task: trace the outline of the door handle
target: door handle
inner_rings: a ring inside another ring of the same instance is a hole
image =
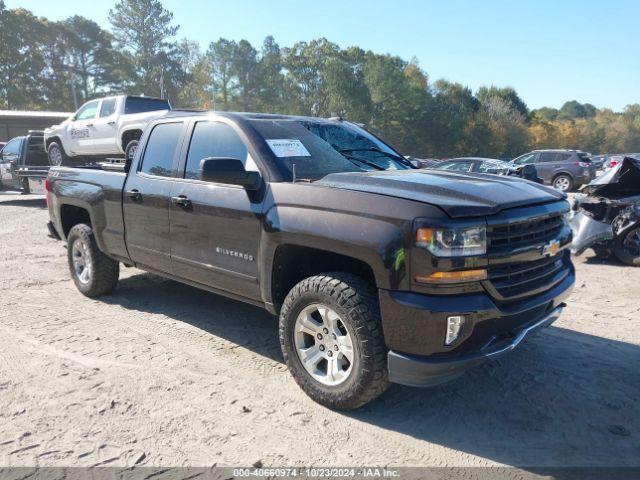
[[[135,201],[139,201],[142,199],[142,195],[139,190],[135,189],[133,189],[131,190],[126,192],[129,197]]]
[[[182,208],[186,208],[190,207],[192,203],[190,199],[184,195],[181,195],[177,196],[171,197],[171,201],[173,204],[181,206]]]
[[[93,123],[89,123],[85,126],[89,127],[93,127],[95,125]]]
[[[115,125],[116,123],[117,122],[113,120],[106,123],[109,125]]]

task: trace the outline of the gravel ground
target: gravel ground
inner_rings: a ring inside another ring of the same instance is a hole
[[[312,402],[299,390],[283,365],[278,344],[276,319],[264,311],[130,268],[122,268],[120,285],[114,294],[94,301],[80,295],[69,278],[63,244],[46,236],[47,212],[42,198],[0,191],[0,466],[51,466],[130,465],[169,466],[250,465],[260,461],[264,466],[321,465],[472,466],[640,466],[640,304],[639,299],[640,269],[596,261],[588,254],[576,260],[579,281],[563,318],[499,363],[484,365],[452,383],[427,390],[393,386],[382,398],[354,413],[332,412]]]

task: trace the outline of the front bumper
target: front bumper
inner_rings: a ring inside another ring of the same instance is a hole
[[[417,387],[432,386],[452,380],[462,375],[465,371],[490,359],[495,359],[510,352],[519,346],[522,341],[530,334],[542,328],[547,327],[559,318],[565,305],[561,304],[542,318],[516,332],[509,338],[494,338],[478,352],[453,358],[433,358],[404,354],[392,351],[388,352],[388,360],[389,378],[391,382]]]
[[[515,349],[529,333],[556,320],[572,290],[575,280],[575,270],[571,264],[565,277],[547,291],[524,299],[503,303],[498,302],[485,292],[453,295],[427,295],[410,292],[379,290],[380,305],[385,342],[389,350],[388,359],[389,376],[392,382],[415,386],[428,386],[444,382],[456,377],[467,369]],[[450,346],[444,345],[447,317],[453,315],[464,315],[465,322],[457,340]]]

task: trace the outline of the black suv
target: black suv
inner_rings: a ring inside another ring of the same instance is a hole
[[[575,188],[588,183],[595,178],[595,166],[591,161],[590,154],[577,150],[568,150],[559,149],[555,150],[535,150],[520,156],[511,161],[514,165],[535,164],[537,170],[538,176],[542,178],[545,184],[550,184],[555,188],[564,192],[568,192]]]

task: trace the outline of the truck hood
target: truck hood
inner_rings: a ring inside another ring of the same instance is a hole
[[[330,187],[386,195],[430,204],[441,208],[452,218],[490,215],[509,208],[532,205],[565,199],[567,195],[548,187],[517,178],[487,174],[461,173],[433,170],[404,170],[398,171],[355,172],[329,174],[313,184]]]

